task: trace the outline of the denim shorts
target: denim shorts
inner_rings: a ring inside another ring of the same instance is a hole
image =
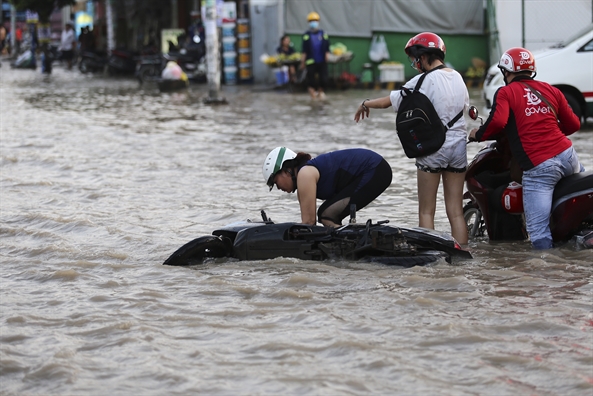
[[[456,173],[462,173],[466,171],[468,163],[467,159],[466,142],[466,134],[457,132],[448,131],[446,140],[441,148],[435,153],[425,156],[416,158],[416,166],[418,170],[431,173],[438,173],[445,171]]]

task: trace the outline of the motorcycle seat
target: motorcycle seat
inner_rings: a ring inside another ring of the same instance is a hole
[[[199,61],[201,57],[194,53],[193,53],[168,52],[165,57],[168,61],[169,60],[185,63],[191,63]]]
[[[199,60],[199,58],[197,58],[189,54],[181,54],[177,57],[180,62],[189,63]]]
[[[578,192],[584,192],[589,190],[590,193],[593,193],[593,171],[587,171],[571,175],[560,180],[555,187],[553,197],[553,201],[554,201],[568,195],[571,195]]]
[[[94,58],[100,58],[107,57],[107,55],[105,51],[94,51],[88,50],[90,51],[83,51],[81,54],[81,56],[85,57]]]
[[[512,181],[510,171],[498,172],[488,171],[484,171],[474,177],[479,183],[491,190],[493,190],[502,185],[506,186]]]

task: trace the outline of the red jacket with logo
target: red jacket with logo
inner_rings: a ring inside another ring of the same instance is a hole
[[[495,94],[489,118],[479,129],[476,134],[476,139],[480,141],[494,139],[501,133],[506,133],[513,155],[523,170],[528,170],[557,155],[572,146],[572,142],[566,137],[580,129],[580,121],[569,106],[565,97],[560,90],[544,82],[534,80],[530,77],[524,76],[516,76],[512,82],[498,90]],[[556,111],[558,120],[548,105],[529,89],[526,84],[541,94]]]

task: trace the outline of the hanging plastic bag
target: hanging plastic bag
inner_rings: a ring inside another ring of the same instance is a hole
[[[383,60],[386,60],[390,58],[390,55],[383,35],[373,35],[373,36],[369,52],[369,57],[371,61],[379,63]]]
[[[166,80],[178,80],[182,79],[183,71],[181,68],[177,63],[173,61],[169,61],[166,66],[163,70],[161,74],[161,77]]]

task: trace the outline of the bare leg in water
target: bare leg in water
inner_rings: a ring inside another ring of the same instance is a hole
[[[467,244],[468,240],[467,231],[467,227],[463,215],[463,186],[465,178],[465,173],[446,172],[442,172],[444,196],[446,211],[451,228],[451,235],[461,244]],[[419,226],[425,228],[434,229],[434,218],[436,210],[437,193],[441,177],[441,173],[431,173],[418,170],[417,173],[418,193],[419,209]]]

